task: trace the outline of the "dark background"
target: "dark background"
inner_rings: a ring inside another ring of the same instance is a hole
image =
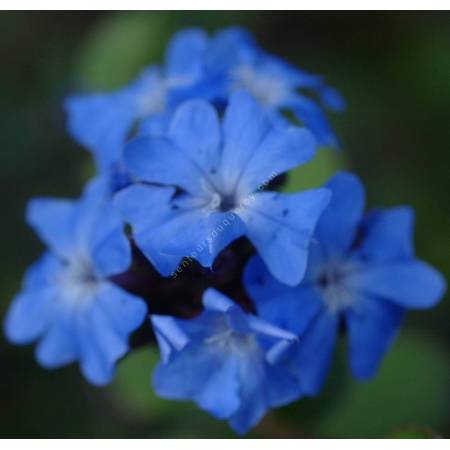
[[[79,149],[64,131],[65,118],[61,106],[63,97],[74,90],[105,89],[116,88],[133,77],[142,65],[161,60],[164,47],[171,33],[185,26],[200,25],[210,30],[233,24],[246,26],[255,34],[262,46],[307,70],[325,75],[328,81],[342,91],[348,102],[347,112],[332,118],[345,150],[340,154],[323,149],[313,163],[293,174],[289,182],[291,189],[321,184],[339,168],[355,169],[367,185],[369,207],[411,204],[417,212],[416,237],[417,254],[443,271],[447,279],[450,272],[449,202],[450,82],[450,16],[446,13],[419,13],[203,12],[27,13],[1,12],[0,19],[0,192],[3,206],[1,211],[0,312],[2,319],[13,295],[19,290],[22,273],[43,248],[22,218],[27,198],[37,195],[76,196],[92,170],[89,154]],[[365,384],[352,381],[346,368],[345,349],[342,344],[324,394],[271,413],[250,435],[256,437],[362,437],[450,435],[449,308],[448,298],[431,311],[410,312],[400,335],[376,379]],[[228,427],[189,404],[168,402],[155,398],[150,387],[150,373],[157,356],[154,350],[143,349],[121,362],[115,383],[104,389],[93,388],[80,377],[76,365],[51,372],[40,368],[33,360],[33,347],[13,347],[0,338],[0,437],[233,437]]]

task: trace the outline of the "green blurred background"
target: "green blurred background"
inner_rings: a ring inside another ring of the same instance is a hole
[[[27,198],[37,195],[76,196],[92,169],[88,152],[81,151],[64,131],[65,118],[61,107],[64,96],[74,90],[110,89],[130,80],[144,64],[161,61],[165,44],[172,33],[185,26],[201,26],[210,30],[229,25],[248,26],[265,48],[310,71],[324,74],[329,82],[341,90],[349,103],[346,113],[332,118],[345,150],[339,155],[324,148],[313,163],[293,174],[286,189],[296,189],[321,184],[340,167],[357,171],[367,185],[369,206],[411,204],[417,211],[416,245],[418,255],[442,270],[448,280],[450,271],[449,175],[450,109],[450,15],[446,13],[178,12],[52,13],[1,12],[0,17],[0,181],[2,201],[0,279],[0,314],[1,318],[18,288],[23,271],[40,253],[42,246],[22,220]],[[324,394],[272,412],[249,436],[258,437],[319,437],[450,436],[449,317],[450,306],[448,299],[432,310],[410,313],[400,335],[376,379],[365,384],[352,381],[346,367],[345,347],[342,343]],[[0,343],[0,437],[233,437],[226,424],[216,421],[190,404],[164,401],[154,397],[149,384],[151,369],[158,356],[152,348],[135,352],[120,364],[116,382],[102,390],[84,383],[75,366],[53,371],[41,370],[34,361],[32,347],[11,347],[1,336]]]

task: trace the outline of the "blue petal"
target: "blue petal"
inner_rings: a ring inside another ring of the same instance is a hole
[[[264,110],[251,96],[240,91],[232,96],[225,114],[223,125],[224,143],[221,166],[221,173],[225,182],[232,188],[236,186],[260,144],[263,142],[271,128],[268,114]]]
[[[299,87],[307,87],[312,89],[322,85],[322,77],[317,75],[310,74],[291,65],[276,56],[261,52],[261,53],[254,68],[257,73],[275,80],[279,80],[292,89]]]
[[[104,94],[78,95],[68,98],[64,104],[68,115],[68,129],[70,134],[84,147],[94,152],[97,162],[102,169],[106,169],[119,160],[124,143],[133,123],[138,117],[138,107],[134,98],[115,93],[111,94]]]
[[[235,304],[231,299],[215,289],[209,287],[203,294],[202,302],[204,307],[209,310],[220,312],[227,312]]]
[[[207,47],[209,39],[207,33],[200,29],[193,28],[183,30],[175,34],[168,44],[165,66],[167,75],[170,77],[188,78],[194,80],[200,77],[203,71],[203,56]]]
[[[217,351],[216,346],[200,343],[188,343],[180,352],[173,353],[168,363],[158,365],[153,374],[153,383],[156,393],[165,398],[183,400],[194,400],[204,409],[219,418],[229,417],[239,405],[237,370],[235,359]]]
[[[98,306],[93,305],[90,311],[77,319],[76,333],[80,354],[80,364],[81,370],[86,379],[95,385],[104,385],[108,383],[112,380],[114,373],[114,367],[117,360],[127,352],[127,346],[123,339],[113,330],[104,312]]]
[[[83,375],[89,382],[95,385],[102,386],[107,384],[113,379],[113,365],[106,360],[93,337],[88,325],[78,324],[76,329],[77,341],[80,353],[80,368]]]
[[[171,116],[173,112],[169,111],[165,113],[157,114],[153,115],[141,121],[139,129],[139,136],[144,136],[149,134],[153,136],[162,136],[166,134],[169,128]]]
[[[205,179],[208,179],[208,174],[204,173],[200,167],[184,152],[171,141],[166,138],[151,136],[143,136],[132,140],[125,148],[124,157],[125,165],[132,175],[140,179],[151,182],[177,186],[193,194],[201,195],[204,194]]]
[[[239,381],[239,359],[233,354],[220,356],[219,352],[216,363],[217,367],[210,367],[215,371],[210,374],[210,377],[204,385],[201,391],[195,398],[200,407],[220,419],[227,418],[237,410],[241,403],[239,395],[240,384]],[[211,350],[217,355],[218,351],[213,348]]]
[[[22,292],[14,299],[6,316],[4,326],[5,334],[8,340],[16,344],[24,344],[32,342],[44,333],[48,328],[57,309],[58,293],[50,281],[60,269],[60,264],[54,257],[47,253],[42,256],[27,272]]]
[[[409,262],[389,263],[384,265],[363,267],[347,281],[358,289],[370,294],[389,300],[405,308],[429,308],[435,305],[444,295],[446,288],[445,279],[439,272],[429,265],[418,260],[413,260]]]
[[[257,51],[252,36],[247,31],[242,28],[236,27],[231,27],[219,31],[213,38],[210,43],[206,56],[206,61],[209,72],[214,74],[223,73],[232,68],[237,64],[253,60]]]
[[[92,257],[97,273],[103,277],[107,277],[116,274],[124,272],[131,264],[131,246],[124,232],[124,225],[117,211],[114,209],[112,204],[108,204],[101,212],[101,217],[99,221],[99,225],[94,229],[91,244]]]
[[[100,308],[102,308],[108,318],[111,327],[126,340],[130,333],[139,327],[143,322],[147,314],[147,305],[142,299],[129,293],[109,282],[103,282],[98,288],[96,299]]]
[[[39,343],[36,349],[36,358],[40,365],[49,369],[61,367],[75,361],[78,357],[78,347],[76,337],[74,330],[73,322],[66,312],[58,317],[51,326]]]
[[[268,400],[270,407],[277,407],[282,406],[297,400],[302,396],[303,390],[298,378],[297,377],[297,370],[292,370],[289,366],[277,364],[279,365],[267,365],[266,370]]]
[[[300,283],[304,275],[306,267],[308,248],[316,223],[329,202],[330,192],[325,189],[318,189],[295,194],[281,194],[269,192],[257,193],[248,201],[246,206],[237,212],[245,223],[247,228],[246,234],[255,247],[271,273],[279,280],[287,285],[294,286]]]
[[[294,289],[279,282],[270,274],[260,257],[256,256],[251,259],[246,268],[244,274],[244,285],[247,292],[253,301],[257,310],[259,315],[267,321],[292,332],[298,335],[302,333],[321,309],[322,301],[313,285],[301,285]]]
[[[133,236],[139,248],[162,275],[167,276],[173,273],[181,260],[180,256],[164,254],[160,252],[159,247],[164,241],[159,238],[159,234],[167,231],[166,228],[169,221],[173,216],[174,212],[171,208],[169,202],[175,191],[173,188],[158,187],[141,185],[133,185],[117,193],[114,199],[114,204],[120,211],[124,217],[133,227]]]
[[[364,259],[374,262],[381,262],[407,260],[414,256],[413,241],[414,213],[412,209],[408,207],[396,207],[369,215],[365,225],[365,234],[363,242],[357,251],[357,255]]]
[[[248,430],[256,425],[262,418],[270,406],[268,400],[268,395],[265,391],[269,388],[267,382],[273,380],[267,380],[265,372],[265,364],[259,360],[246,357],[241,359],[240,390],[241,405],[237,412],[231,417],[229,422],[231,427],[239,434],[245,434]]]
[[[338,323],[338,316],[323,309],[312,322],[304,334],[300,336],[300,341],[299,350],[296,356],[296,361],[298,365],[299,375],[304,392],[309,395],[317,395],[320,391],[325,381],[331,362],[337,337]]]
[[[332,257],[346,252],[350,247],[355,239],[357,228],[361,220],[364,211],[365,195],[363,186],[357,177],[349,173],[338,173],[327,183],[326,187],[331,190],[332,196],[329,205],[321,217],[317,226],[315,235],[320,242],[325,254]]]
[[[159,347],[163,363],[167,363],[168,362],[173,350],[178,351],[182,350],[189,342],[189,338],[184,332],[180,324],[181,321],[169,316],[155,315],[151,315],[151,322]],[[191,323],[196,323],[199,321],[185,321]]]
[[[174,115],[170,126],[169,137],[184,154],[205,174],[214,174],[217,170],[220,156],[219,149],[221,141],[221,133],[219,119],[215,108],[208,103],[200,100],[192,100],[179,107]]]
[[[230,243],[243,235],[245,230],[244,224],[236,214],[232,213],[206,213],[199,209],[181,212],[165,225],[164,232],[161,236],[160,250],[164,253],[189,257],[195,259],[204,267],[211,267],[217,255]]]
[[[302,121],[306,127],[312,131],[320,145],[337,148],[339,147],[339,143],[333,131],[325,114],[314,101],[306,97],[298,95],[293,95],[286,101],[284,106],[293,110],[298,119]]]
[[[367,379],[375,375],[381,361],[396,336],[403,317],[403,309],[395,305],[375,297],[361,296],[359,303],[354,310],[349,310],[346,314],[350,351],[350,363],[353,375],[357,378],[362,380]]]
[[[268,184],[277,176],[287,171],[307,162],[314,156],[316,143],[314,137],[308,130],[296,127],[276,127],[271,130],[256,149],[246,166],[242,168],[240,180],[237,189],[242,195],[246,195]]]
[[[47,244],[54,253],[64,258],[69,256],[73,253],[74,247],[74,223],[76,211],[76,203],[73,201],[59,199],[45,198],[36,198],[29,201],[26,213],[26,221],[37,233],[42,241]]]

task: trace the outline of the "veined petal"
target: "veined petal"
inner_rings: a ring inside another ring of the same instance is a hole
[[[242,195],[246,195],[265,186],[277,176],[287,171],[307,162],[314,156],[315,150],[315,140],[312,134],[308,130],[297,127],[274,127],[267,135],[255,151],[254,155],[243,170],[237,190]]]
[[[223,125],[224,141],[220,172],[224,181],[231,191],[236,186],[254,155],[257,149],[264,140],[271,129],[269,117],[261,105],[248,94],[242,92],[238,92],[232,96],[225,114]]]
[[[393,302],[405,308],[429,308],[435,305],[443,296],[446,289],[445,279],[439,272],[429,265],[419,260],[411,260],[410,262],[390,263],[377,266],[364,266],[348,280],[355,288],[366,293],[380,297]]]
[[[159,364],[153,374],[153,383],[156,393],[165,398],[183,400],[194,400],[204,409],[219,418],[229,417],[239,405],[237,372],[236,361],[231,357],[218,352],[215,346],[206,344],[202,342],[193,342],[188,344],[179,352],[173,353],[168,364]]]
[[[160,236],[162,242],[160,248],[161,252],[167,254],[190,257],[197,260],[203,267],[211,267],[217,255],[229,244],[244,234],[245,228],[239,216],[233,213],[219,213],[221,212],[206,214],[199,209],[195,210],[187,211],[182,212],[175,217],[165,226],[164,231]]]
[[[168,232],[167,227],[171,219],[174,217],[175,213],[171,206],[170,201],[175,191],[175,188],[149,186],[136,184],[128,187],[115,195],[114,199],[114,203],[125,219],[133,227],[133,236],[137,245],[140,249],[162,275],[167,276],[173,273],[176,269],[182,257],[177,255],[171,255],[165,254],[160,251],[160,247],[164,240],[160,238],[160,234]]]
[[[161,137],[149,136],[142,136],[134,139],[126,146],[124,154],[125,165],[132,175],[138,178],[146,181],[179,187],[192,194],[203,196],[208,184],[208,174],[202,171],[201,167],[192,159],[169,139]]]
[[[218,115],[214,107],[202,100],[193,100],[185,103],[177,109],[170,126],[169,137],[176,145],[180,149],[202,170],[202,172],[211,176],[217,172],[220,157],[219,148],[221,141],[221,133]]]
[[[327,189],[318,189],[295,194],[282,194],[270,192],[258,193],[248,200],[246,205],[237,212],[244,222],[247,229],[246,234],[255,247],[271,273],[279,280],[287,285],[294,286],[300,283],[305,273],[308,247],[317,221],[329,202],[330,194]]]

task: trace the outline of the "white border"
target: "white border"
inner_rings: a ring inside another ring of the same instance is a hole
[[[272,10],[299,10],[325,10],[447,10],[449,5],[448,0],[431,0],[427,1],[409,0],[368,0],[364,1],[348,0],[317,0],[313,2],[309,1],[287,0],[223,0],[219,1],[195,0],[126,0],[72,0],[63,2],[55,0],[24,0],[19,3],[15,0],[3,0],[0,5],[2,10],[138,10]]]

